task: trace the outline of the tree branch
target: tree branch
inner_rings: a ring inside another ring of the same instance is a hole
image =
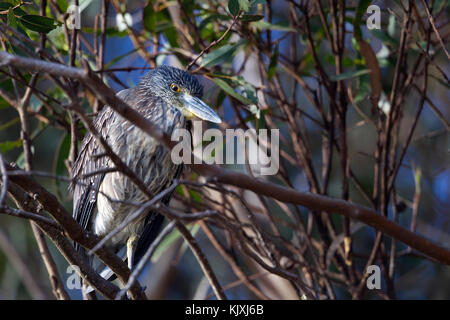
[[[194,171],[216,183],[224,183],[255,192],[281,201],[304,206],[314,211],[334,213],[360,221],[371,226],[376,229],[443,263],[450,265],[450,250],[418,235],[380,215],[377,211],[349,202],[321,195],[302,192],[289,188],[262,181],[244,174],[206,164],[194,164],[190,166]],[[54,75],[78,79],[90,90],[111,107],[115,111],[169,148],[174,146],[175,142],[166,134],[150,121],[141,116],[137,111],[129,106],[116,96],[114,91],[103,83],[95,74],[88,69],[83,70],[78,68],[69,67],[36,59],[24,58],[0,51],[0,66],[7,65],[18,68],[23,68],[34,71],[45,72]],[[74,231],[74,235],[79,235],[77,239],[87,245],[91,245],[82,236],[81,228]]]

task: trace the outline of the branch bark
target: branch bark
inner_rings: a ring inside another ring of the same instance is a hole
[[[212,182],[229,184],[241,188],[285,202],[303,206],[318,212],[323,211],[337,214],[360,221],[398,240],[444,264],[450,265],[450,250],[410,231],[385,217],[375,210],[349,202],[321,195],[301,192],[294,189],[259,180],[244,174],[221,168],[216,166],[204,164],[191,164],[192,169]],[[116,96],[114,91],[103,83],[96,75],[87,68],[83,69],[68,67],[64,65],[40,60],[20,57],[4,52],[0,52],[0,66],[8,65],[13,67],[48,73],[52,75],[78,79],[91,91],[118,113],[169,148],[175,145],[174,141],[151,122],[146,119]],[[81,237],[82,231],[78,225],[79,230],[74,230],[74,235],[78,235],[78,240],[87,245],[93,245]],[[63,219],[69,219],[64,215]],[[57,201],[53,198],[52,202]]]

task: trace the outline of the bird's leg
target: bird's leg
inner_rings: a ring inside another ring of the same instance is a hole
[[[130,236],[127,241],[127,254],[128,266],[131,271],[132,265],[132,261],[133,263],[135,249],[137,245],[138,240],[138,236],[135,234],[134,234]]]

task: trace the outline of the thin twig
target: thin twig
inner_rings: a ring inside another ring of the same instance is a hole
[[[211,266],[206,257],[194,238],[193,238],[191,234],[182,223],[176,222],[176,226],[178,230],[182,235],[187,242],[190,248],[194,254],[211,286],[216,295],[219,300],[228,300],[214,272],[213,271]]]
[[[210,50],[210,48],[220,43],[227,35],[230,32],[237,20],[240,15],[240,11],[233,19],[232,23],[230,25],[222,35],[221,37],[220,37],[216,40],[210,43],[206,48],[201,51],[199,55],[186,66],[185,71],[188,71],[205,53]],[[193,71],[192,72],[192,73],[196,73],[203,68],[203,66],[199,66],[198,68]]]
[[[217,183],[225,183],[271,197],[283,202],[287,202],[304,206],[319,212],[334,212],[355,219],[370,225],[384,233],[389,235],[421,252],[426,254],[446,264],[450,264],[450,250],[418,235],[380,215],[375,210],[346,201],[335,199],[325,196],[300,192],[296,190],[260,180],[241,173],[205,164],[191,164],[190,166],[198,173]],[[115,92],[98,79],[94,74],[88,71],[35,59],[19,57],[0,51],[0,65],[7,64],[16,67],[20,67],[32,70],[37,70],[67,77],[72,77],[84,81],[86,85],[108,104],[111,108],[140,128],[145,132],[169,148],[176,144],[167,135],[151,122],[143,117],[139,112],[130,107],[120,99],[116,97]]]
[[[35,279],[36,277],[31,273],[30,268],[27,264],[21,257],[13,245],[4,231],[0,228],[0,247],[10,263],[11,263],[14,269],[17,273],[32,298],[38,300],[46,299],[46,295],[42,289],[38,284]]]

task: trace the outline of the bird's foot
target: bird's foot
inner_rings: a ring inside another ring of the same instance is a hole
[[[128,266],[131,271],[133,263],[135,249],[137,245],[138,241],[138,236],[134,234],[128,238],[127,243],[127,254]]]

